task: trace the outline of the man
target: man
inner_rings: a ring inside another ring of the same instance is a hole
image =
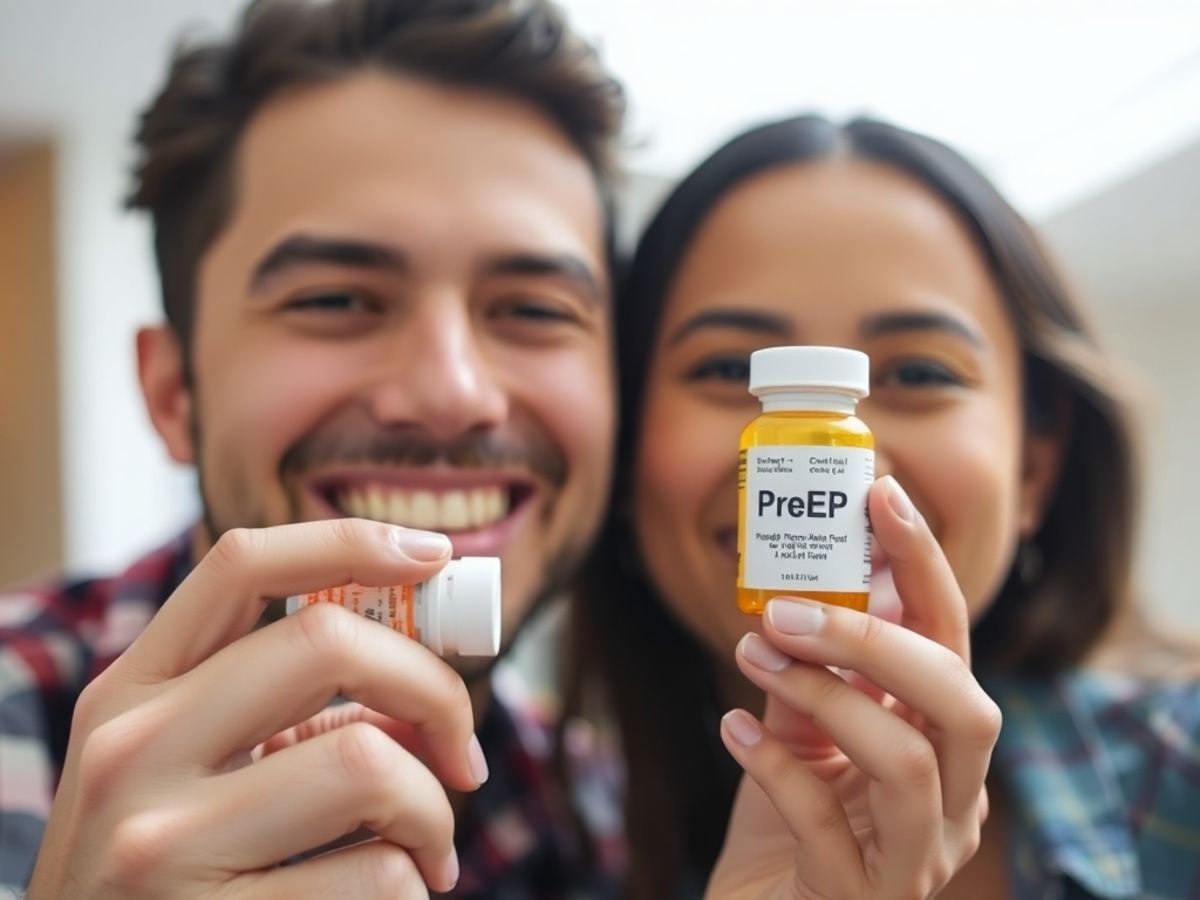
[[[138,369],[147,410],[172,459],[197,466],[205,517],[190,534],[117,577],[14,598],[0,638],[1,882],[23,883],[37,858],[28,897],[420,897],[459,886],[456,896],[558,897],[591,890],[600,879],[564,834],[564,817],[539,762],[523,748],[515,712],[490,695],[487,662],[446,661],[365,619],[326,605],[255,628],[272,598],[354,580],[374,585],[418,581],[432,576],[454,553],[502,557],[504,644],[572,569],[592,537],[607,494],[614,426],[605,181],[623,106],[619,88],[544,0],[258,0],[230,42],[182,51],[140,128],[141,157],[132,205],[150,211],[168,324],[138,333]],[[309,853],[365,826],[382,838],[315,856]],[[339,694],[358,704],[321,712]]]

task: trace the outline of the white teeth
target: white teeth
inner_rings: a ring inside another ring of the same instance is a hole
[[[505,518],[509,511],[508,493],[506,489],[494,486],[465,490],[449,490],[437,493],[426,490],[413,491],[389,488],[383,485],[372,485],[364,488],[348,489],[338,497],[338,506],[343,513],[350,516],[373,519],[415,528],[448,531],[459,531],[489,526]]]
[[[467,500],[466,495],[461,491],[453,491],[442,494],[440,508],[440,527],[449,530],[460,530],[465,528],[470,524]]]
[[[490,520],[487,513],[487,489],[475,489],[468,494],[469,520],[472,526],[487,524]]]
[[[505,493],[498,489],[491,489],[487,491],[487,512],[489,521],[496,521],[502,519],[507,513],[507,497]]]
[[[439,505],[437,499],[433,493],[426,491],[421,491],[414,494],[410,504],[409,515],[411,527],[423,529],[433,529],[438,527],[439,521]]]
[[[397,491],[393,491],[390,495],[388,520],[393,523],[403,523],[409,521],[410,517],[409,504],[408,498],[403,492]]]
[[[359,518],[366,518],[368,514],[366,497],[365,493],[358,491],[351,491],[344,498],[342,504],[345,511],[349,512],[351,516]]]
[[[381,521],[386,521],[388,517],[388,504],[384,496],[382,489],[376,486],[369,489],[366,496],[366,515],[370,518]]]

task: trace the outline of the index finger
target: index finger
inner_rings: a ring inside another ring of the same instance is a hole
[[[895,586],[903,605],[902,625],[950,649],[970,664],[969,623],[966,604],[956,577],[927,523],[895,479],[886,475],[873,485],[868,498],[873,534],[887,557]]]
[[[353,582],[370,586],[418,583],[431,577],[450,560],[451,544],[444,535],[359,519],[336,519],[283,525],[260,529],[233,529],[222,535],[131,646],[114,665],[114,669],[133,680],[153,682],[170,679],[189,670],[254,627],[269,600]]]
[[[439,774],[454,788],[473,791],[484,779],[483,766],[478,769],[472,701],[462,678],[430,650],[384,626],[335,605],[322,603],[254,632],[210,657],[171,686],[180,727],[168,728],[160,741],[170,757],[213,767],[252,748],[286,728],[309,719],[339,695],[399,721],[411,724]],[[340,728],[356,723],[342,721]]]

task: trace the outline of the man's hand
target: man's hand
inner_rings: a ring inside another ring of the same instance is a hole
[[[450,542],[438,535],[360,520],[337,520],[228,532],[219,540],[126,653],[84,691],[75,713],[67,760],[28,896],[31,900],[171,898],[427,897],[427,888],[448,891],[457,879],[453,819],[444,786],[471,791],[486,777],[465,684],[451,668],[420,645],[353,613],[325,603],[253,631],[267,600],[351,582],[374,586],[424,581],[449,561]],[[299,741],[290,741],[250,764],[253,749],[316,714],[339,694],[375,712],[377,722],[395,721],[413,734],[412,753],[367,718]],[[366,826],[378,839],[280,868],[277,864]]]

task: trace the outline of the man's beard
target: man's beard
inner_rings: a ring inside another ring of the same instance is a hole
[[[449,444],[439,444],[416,432],[370,428],[360,434],[337,430],[337,417],[298,440],[284,455],[280,463],[278,477],[285,490],[288,522],[304,521],[298,489],[287,486],[298,484],[301,476],[312,469],[329,463],[422,466],[444,464],[460,469],[483,469],[505,465],[522,467],[556,490],[562,487],[567,477],[567,465],[558,448],[546,439],[523,442],[500,440],[489,434],[470,435]],[[495,658],[450,657],[447,661],[471,688],[487,680],[498,663],[507,656],[520,635],[556,599],[564,594],[583,558],[586,547],[564,547],[545,565],[544,574],[518,625],[501,645]],[[271,525],[261,513],[239,522],[219,522],[209,497],[197,405],[192,404],[191,433],[201,506],[201,523],[210,548],[224,532],[240,527],[261,528]],[[256,627],[266,626],[286,616],[286,598],[269,600]]]

